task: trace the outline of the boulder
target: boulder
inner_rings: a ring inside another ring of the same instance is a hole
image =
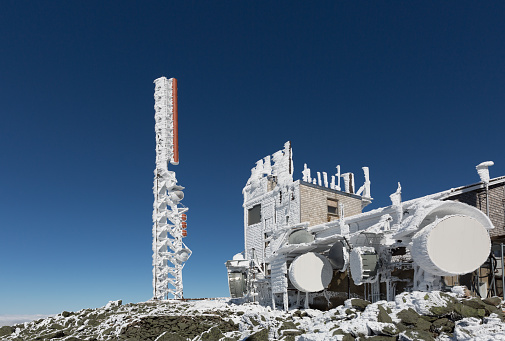
[[[501,305],[501,301],[502,301],[500,297],[495,296],[493,297],[484,299],[483,302],[490,305],[497,307]]]
[[[473,297],[473,298],[461,300],[460,303],[471,307],[475,309],[485,309],[486,303],[485,303],[478,297]]]
[[[345,333],[344,331],[340,329],[336,329],[334,330],[332,335],[334,336],[339,335],[346,335],[346,331]]]
[[[365,309],[371,302],[361,299],[354,298],[350,300],[350,302],[351,306],[356,309],[362,311],[366,310]]]
[[[52,335],[51,334],[51,338],[61,338],[65,336],[65,333],[61,330],[58,331]]]
[[[422,318],[421,317],[416,311],[411,308],[408,308],[408,309],[400,311],[397,315],[397,316],[401,321],[404,325],[409,325],[417,329],[426,331],[430,330],[431,326],[431,323]]]
[[[383,328],[381,332],[385,335],[388,336],[394,336],[400,333],[403,330],[401,330],[397,327],[395,327],[387,326]]]
[[[429,322],[421,318],[416,322],[415,327],[415,328],[421,330],[425,331],[429,331],[430,330],[432,326],[431,322]]]
[[[378,305],[378,311],[379,309],[378,318],[378,322],[389,323],[393,323],[392,319],[386,310],[382,305]]]
[[[455,323],[450,320],[446,318],[442,318],[437,320],[432,323],[432,330],[438,333],[442,333],[443,332],[447,333],[451,333],[454,331]]]
[[[484,309],[476,309],[469,306],[461,303],[457,303],[454,307],[454,311],[457,316],[462,318],[473,317],[481,319],[482,318],[486,315],[486,310]]]
[[[224,336],[221,331],[218,327],[213,327],[206,332],[202,334],[201,339],[203,341],[211,341],[218,340],[224,337]]]
[[[444,305],[434,306],[433,306],[428,310],[430,311],[429,315],[431,316],[440,317],[438,318],[445,317],[451,315],[454,311],[455,305],[459,303],[457,299],[452,296],[445,293],[441,292],[440,297],[444,299],[445,303]]]
[[[268,335],[268,329],[261,329],[261,330],[251,335],[244,340],[245,341],[267,341],[269,340]]]
[[[7,336],[11,334],[15,331],[15,328],[10,326],[3,326],[1,327],[0,328],[0,337],[5,336]]]
[[[293,329],[297,329],[296,325],[293,322],[287,321],[282,324],[282,326],[278,329],[281,330],[286,330]]]
[[[410,325],[414,325],[420,317],[420,316],[416,311],[411,308],[408,308],[408,309],[400,311],[397,315],[398,319],[399,318],[403,324]]]

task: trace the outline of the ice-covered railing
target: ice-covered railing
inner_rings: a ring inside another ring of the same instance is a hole
[[[328,172],[316,172],[317,177],[311,178],[311,169],[307,167],[307,164],[304,164],[304,169],[302,172],[303,178],[301,179],[305,182],[339,191],[341,191],[341,178],[345,179],[344,180],[344,192],[352,194],[360,195],[366,198],[371,198],[370,190],[369,169],[368,167],[362,167],[364,174],[365,182],[356,192],[355,189],[354,174],[349,172],[341,174],[340,165],[336,166],[337,172],[333,175],[331,175],[331,182],[328,182]]]

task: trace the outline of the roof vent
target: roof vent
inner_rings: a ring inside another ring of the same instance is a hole
[[[476,166],[477,171],[480,178],[483,183],[488,184],[490,180],[489,171],[488,167],[495,165],[493,161],[485,161],[487,162],[483,162]]]

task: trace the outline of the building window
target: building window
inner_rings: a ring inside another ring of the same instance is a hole
[[[336,199],[331,198],[327,198],[327,219],[328,223],[330,221],[339,219],[338,204],[338,200]]]
[[[251,225],[256,224],[261,222],[261,204],[259,204],[254,206],[248,210],[248,225]]]

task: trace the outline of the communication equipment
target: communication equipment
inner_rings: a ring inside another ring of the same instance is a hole
[[[333,268],[334,269],[340,271],[345,271],[349,263],[349,254],[347,250],[342,241],[336,241],[330,249],[328,254],[328,258]]]
[[[491,244],[488,231],[482,224],[472,217],[461,215],[448,215],[429,224],[416,234],[413,238],[413,244],[411,252],[413,260],[424,270],[438,276],[447,276],[460,275],[472,272],[487,260],[491,250]]]
[[[379,258],[374,248],[370,247],[363,246],[361,247],[357,247],[353,249],[350,255],[350,267],[351,275],[356,285],[360,285],[364,283],[371,283],[375,281],[377,276],[378,268],[378,264]]]
[[[184,245],[182,238],[186,236],[187,232],[182,224],[186,219],[188,208],[179,206],[184,197],[183,187],[178,185],[175,172],[168,170],[168,163],[176,166],[179,162],[178,139],[178,115],[177,92],[177,80],[173,78],[169,79],[162,77],[155,80],[155,91],[154,95],[155,103],[156,165],[153,190],[154,194],[153,215],[153,299],[160,300],[168,299],[170,294],[177,299],[183,298],[182,270],[185,263],[191,255],[191,250]]]
[[[330,284],[333,274],[332,268],[329,260],[324,256],[313,252],[309,252],[297,257],[291,264],[289,268],[289,278],[294,286],[299,290],[303,292],[315,292],[323,290]]]
[[[363,167],[365,182],[356,192],[353,173],[341,173],[339,165],[329,184],[326,172],[317,172],[317,178],[311,177],[311,170],[304,164],[303,180],[293,180],[293,168],[291,144],[287,142],[283,149],[256,162],[244,189],[244,257],[226,263],[231,294],[275,307],[281,299],[285,310],[294,302],[301,304],[301,292],[305,292],[305,306],[315,297],[348,296],[361,297],[372,300],[390,299],[403,290],[444,290],[444,276],[460,275],[473,272],[485,262],[491,251],[489,231],[494,228],[487,215],[475,207],[456,201],[450,201],[452,190],[402,202],[401,185],[391,196],[391,205],[363,213],[358,213],[371,202],[369,168]],[[487,168],[493,164],[487,161],[477,167],[483,183],[488,186],[489,179]],[[344,178],[345,192],[340,189],[340,177]],[[355,285],[350,284],[351,277]]]
[[[288,238],[288,243],[291,244],[296,244],[309,243],[313,241],[314,241],[314,236],[310,233],[308,231],[301,229],[303,230],[297,230],[291,233]]]
[[[246,291],[246,287],[245,274],[240,272],[236,272],[234,273],[229,273],[228,277],[229,281],[229,286],[231,297],[232,298],[238,298],[243,297]]]

